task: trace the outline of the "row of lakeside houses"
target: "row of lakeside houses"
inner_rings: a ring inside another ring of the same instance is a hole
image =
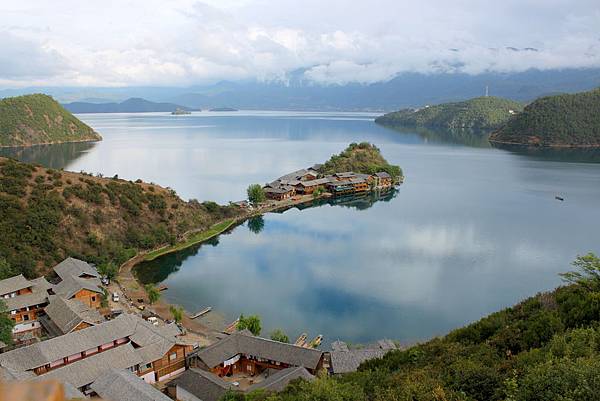
[[[108,400],[166,401],[172,399],[183,401],[216,401],[229,391],[245,392],[260,389],[267,391],[280,391],[293,379],[313,380],[318,371],[324,370],[331,374],[345,373],[355,370],[361,362],[371,358],[380,357],[396,346],[390,341],[381,341],[374,346],[358,350],[351,350],[341,342],[335,342],[329,352],[279,342],[255,336],[245,330],[231,334],[221,333],[218,341],[207,347],[201,349],[173,323],[156,326],[134,313],[124,313],[117,316],[103,315],[100,306],[103,291],[100,276],[92,265],[70,257],[53,268],[60,281],[53,285],[43,278],[28,280],[19,276],[0,281],[0,294],[15,322],[14,334],[18,347],[0,354],[0,380],[8,384],[17,382],[34,383],[58,382],[63,384],[68,398],[101,397]]]
[[[351,172],[342,172],[329,175],[323,175],[318,172],[320,165],[315,165],[307,169],[302,169],[283,176],[264,186],[264,190],[267,198],[279,201],[289,199],[297,195],[302,195],[311,194],[319,189],[327,192],[334,196],[339,196],[364,192],[379,188],[380,189],[391,188],[394,184],[392,176],[386,172],[379,172],[375,174],[363,174]]]

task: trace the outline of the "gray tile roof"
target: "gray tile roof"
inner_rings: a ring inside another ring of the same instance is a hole
[[[60,330],[64,334],[70,333],[76,327],[83,322],[93,325],[101,323],[105,320],[102,316],[96,309],[92,309],[77,299],[64,299],[57,296],[52,296],[49,305],[45,308],[45,312],[52,321]]]
[[[247,391],[253,391],[257,389],[263,389],[269,391],[278,392],[284,390],[287,385],[292,381],[298,379],[303,379],[308,381],[312,381],[316,378],[303,367],[291,367],[277,371],[268,376],[264,381],[255,384],[249,387]]]
[[[316,369],[322,357],[322,352],[318,350],[300,347],[258,337],[250,336],[238,333],[235,333],[198,352],[198,357],[208,366],[212,368],[218,365],[222,362],[238,354],[245,354],[285,363],[294,366],[301,366],[311,369]]]
[[[85,395],[76,388],[76,387],[69,383],[63,383],[64,393],[66,399],[69,400],[80,400],[78,399],[84,400],[86,399]]]
[[[64,298],[69,299],[82,289],[85,289],[102,294],[104,292],[99,288],[100,283],[100,279],[88,279],[82,278],[75,276],[65,276],[59,284],[54,287],[54,292],[58,295]]]
[[[32,286],[32,292],[28,294],[20,295],[11,298],[3,299],[6,305],[8,310],[18,310],[22,308],[46,304],[48,301],[48,289],[52,288],[51,284],[47,282],[45,278],[41,277],[27,282],[31,288]]]
[[[171,399],[136,375],[126,370],[110,369],[99,378],[92,383],[90,387],[101,397],[106,400],[121,401],[172,401]]]
[[[126,344],[102,352],[67,365],[36,377],[36,380],[56,380],[69,383],[78,388],[88,385],[96,380],[112,368],[120,369],[124,369],[132,367],[141,363],[139,358],[131,344]]]
[[[385,172],[379,172],[375,174],[377,177],[382,178],[391,178],[391,175],[389,173]]]
[[[128,338],[140,348],[135,352],[137,358],[141,361],[143,356],[148,357],[155,356],[158,349],[169,349],[176,344],[186,344],[173,336],[174,330],[171,326],[157,327],[132,314],[122,314],[113,320],[107,321],[91,327],[10,351],[0,355],[0,366],[19,371],[31,370],[68,356],[96,348],[101,345],[110,343],[117,339]],[[139,350],[152,346],[143,351]]]
[[[276,193],[281,194],[288,193],[294,190],[294,187],[290,186],[283,186],[274,188],[270,187],[264,188],[264,192],[267,193]]]
[[[63,280],[70,276],[79,277],[86,276],[86,275],[95,277],[100,279],[100,276],[95,268],[86,262],[84,261],[69,257],[54,267],[53,269],[59,277]]]
[[[183,373],[182,375],[173,381],[176,386],[182,388],[196,397],[203,401],[219,401],[227,391],[236,389],[232,385],[226,382],[219,377],[211,373],[199,369],[191,368]]]
[[[337,351],[333,351],[330,353],[331,357],[331,369],[334,374],[347,373],[356,371],[360,364],[371,359],[383,357],[387,351],[380,349],[357,349],[359,350]]]
[[[331,349],[334,351],[348,351],[349,349],[346,343],[342,341],[338,340],[336,341],[334,341],[331,345]]]
[[[28,280],[21,274],[20,275],[14,276],[0,281],[0,296],[14,292],[15,292],[21,289],[27,288],[32,286],[33,284]]]
[[[21,381],[27,379],[36,377],[33,372],[23,372],[4,367],[0,367],[0,381],[5,381],[7,382],[17,380]]]

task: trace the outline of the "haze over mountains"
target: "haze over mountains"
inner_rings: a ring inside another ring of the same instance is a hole
[[[562,93],[571,93],[588,90],[600,86],[600,68],[589,69],[533,70],[516,73],[486,73],[474,75],[462,73],[441,73],[437,74],[403,73],[388,81],[368,84],[353,83],[324,85],[307,79],[301,70],[288,75],[287,81],[222,81],[213,85],[184,87],[104,87],[100,88],[58,87],[36,87],[0,90],[0,98],[35,92],[49,93],[62,104],[76,102],[96,103],[121,102],[130,98],[141,98],[154,102],[173,103],[160,106],[146,104],[148,110],[135,111],[170,111],[178,107],[207,109],[225,106],[245,109],[300,110],[359,110],[392,111],[407,107],[420,107],[425,105],[464,100],[483,95],[487,86],[491,95],[524,102],[529,102],[540,96]],[[74,112],[82,110],[101,112],[104,107],[115,109],[117,105],[103,106],[77,105],[68,105],[69,109]]]

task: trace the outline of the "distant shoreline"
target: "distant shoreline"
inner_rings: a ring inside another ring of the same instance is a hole
[[[85,143],[100,142],[104,139],[101,138],[99,139],[92,139],[78,140],[60,141],[46,142],[24,145],[0,145],[0,148],[29,148],[37,146],[55,145],[59,144],[72,143]]]

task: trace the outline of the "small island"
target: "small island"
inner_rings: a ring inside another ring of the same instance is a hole
[[[292,172],[276,179],[262,188],[266,199],[277,201],[288,201],[305,202],[315,198],[358,194],[378,190],[387,190],[404,181],[403,172],[399,166],[391,165],[385,160],[377,146],[364,142],[359,144],[353,143],[338,155],[334,155],[325,163]],[[251,186],[248,191],[250,201],[254,199],[253,193],[259,192],[257,186]]]
[[[235,112],[240,110],[234,108],[228,107],[215,107],[217,108],[212,108],[208,111],[215,112]]]
[[[523,112],[513,118],[504,126],[492,134],[489,140],[494,145],[519,145],[543,147],[600,147],[600,88],[591,91],[574,94],[566,94],[544,97],[536,100],[525,108]]]
[[[34,94],[8,98],[0,100],[0,147],[14,147],[71,142],[88,142],[99,141],[103,138],[89,126],[81,121],[63,107],[51,97],[43,94]]]
[[[190,115],[191,113],[191,111],[180,108],[178,108],[170,113],[173,115]]]
[[[376,119],[376,123],[386,126],[395,127],[421,127],[457,130],[467,129],[474,130],[489,130],[498,128],[507,122],[510,118],[523,110],[523,105],[511,100],[495,97],[479,97],[467,101],[441,104],[414,109],[406,109],[386,114]]]

